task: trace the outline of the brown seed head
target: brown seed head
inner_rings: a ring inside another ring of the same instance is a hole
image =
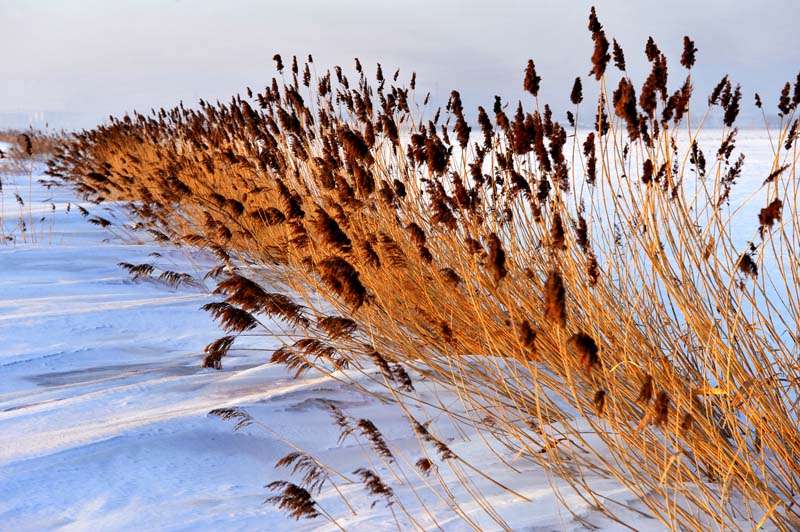
[[[339,225],[324,209],[318,207],[315,214],[314,225],[321,242],[342,253],[349,253],[352,249],[352,242]]]
[[[800,131],[800,117],[794,120],[786,136],[786,140],[784,146],[787,152],[792,149],[792,146]]]
[[[787,164],[780,167],[769,174],[763,183],[764,186],[773,182],[785,171],[789,168],[789,164]]]
[[[524,90],[531,94],[532,96],[537,97],[540,85],[541,77],[536,74],[535,66],[533,60],[529,59],[527,65],[525,72],[524,86]]]
[[[353,472],[359,476],[370,494],[376,496],[384,498],[387,506],[391,506],[394,502],[394,493],[391,487],[387,486],[379,476],[372,471],[363,468],[359,468]],[[377,499],[372,502],[371,507],[374,507],[378,501]]]
[[[778,108],[782,116],[786,116],[791,112],[793,108],[792,101],[790,95],[791,86],[790,82],[786,82],[782,90],[779,99]]]
[[[588,28],[592,34],[596,33],[602,30],[602,26],[599,21],[597,16],[595,7],[592,5],[590,12]]]
[[[495,233],[490,233],[488,240],[489,254],[487,262],[487,267],[494,281],[495,285],[499,284],[502,279],[507,275],[506,262],[506,256],[499,238]]]
[[[764,233],[771,229],[776,221],[780,220],[783,204],[781,200],[776,198],[766,207],[761,209],[759,215],[760,233],[763,240]]]
[[[649,36],[646,44],[645,51],[646,56],[649,61],[652,62],[656,61],[661,54],[660,50],[653,40],[652,36]]]
[[[602,416],[604,410],[606,398],[606,392],[603,390],[598,390],[595,394],[593,399],[593,403],[595,407],[598,416]]]
[[[576,76],[573,86],[570,97],[571,101],[575,106],[581,103],[583,99],[581,78]]]
[[[352,335],[357,328],[356,322],[350,319],[336,316],[328,316],[319,319],[317,322],[317,326],[324,331],[330,340],[335,340],[344,337],[348,337]]]
[[[276,54],[273,56],[273,60],[274,60],[276,64],[276,68],[279,72],[283,72],[284,66],[280,54]]]
[[[394,462],[394,457],[383,436],[374,423],[366,419],[359,419],[356,424],[363,436],[369,440],[375,453],[383,458],[390,463]]]
[[[695,56],[697,51],[698,51],[693,40],[691,40],[688,36],[684,36],[683,43],[684,43],[684,47],[681,59],[681,65],[688,69],[691,69],[695,62]]]
[[[318,268],[321,280],[336,294],[340,297],[355,310],[357,309],[366,301],[367,295],[366,289],[360,281],[359,274],[351,264],[341,257],[334,256],[320,262]]]
[[[590,244],[588,234],[588,225],[583,215],[579,213],[578,216],[578,222],[575,227],[576,239],[578,245],[584,253],[590,253]]]
[[[738,260],[738,268],[743,274],[751,276],[754,278],[756,278],[758,274],[758,267],[757,265],[749,253],[743,253]]]
[[[484,136],[484,148],[488,150],[492,144],[493,128],[490,120],[487,113],[483,107],[478,107],[478,123]]]
[[[616,40],[617,39],[613,39],[613,58],[615,65],[619,70],[624,72],[626,69],[626,64],[623,50]]]
[[[599,81],[604,74],[607,64],[611,58],[609,52],[609,43],[602,28],[602,26],[597,18],[594,7],[592,7],[589,19],[589,29],[592,33],[592,37],[595,47],[592,59],[593,67],[589,74],[594,74],[596,79]]]
[[[629,137],[632,142],[638,139],[640,135],[639,124],[639,118],[636,103],[636,98],[635,89],[630,81],[626,78],[622,78],[619,83],[618,87],[613,94],[613,103],[616,115],[625,120]]]
[[[278,508],[287,512],[289,516],[294,517],[297,521],[301,518],[312,519],[317,517],[321,514],[315,509],[316,503],[309,492],[305,489],[292,483],[284,481],[275,481],[265,486],[274,491],[282,490],[280,494],[267,498],[264,502],[277,506]]]
[[[531,326],[530,322],[524,319],[519,322],[517,327],[518,339],[523,347],[529,354],[533,354],[535,351],[535,342],[537,335]]]
[[[720,101],[720,97],[723,91],[727,87],[730,91],[730,82],[726,74],[721,80],[715,87],[712,91],[708,101],[709,105],[717,105]]]
[[[589,335],[583,332],[578,332],[571,337],[569,341],[579,356],[579,363],[587,375],[591,375],[594,369],[602,364],[599,355],[599,349],[594,339]]]
[[[680,426],[680,431],[683,436],[687,435],[692,429],[694,425],[694,419],[691,413],[687,412],[683,415]]]
[[[562,327],[566,327],[566,313],[565,290],[561,274],[555,270],[551,270],[545,283],[544,290],[544,295],[545,317],[553,323]]]
[[[654,169],[651,159],[647,159],[643,164],[643,168],[641,178],[642,182],[646,185],[650,183],[653,179],[653,175]]]
[[[564,227],[561,216],[558,210],[554,210],[550,229],[551,247],[555,250],[564,250],[567,248]]]
[[[737,85],[736,89],[732,93],[725,108],[724,119],[725,126],[732,127],[737,117],[740,110],[741,90],[741,86]]]
[[[670,400],[669,394],[665,390],[660,390],[653,405],[652,416],[651,420],[653,424],[659,426],[664,424],[668,421]]]
[[[794,86],[793,96],[792,101],[794,107],[800,106],[800,73],[798,73]]]
[[[26,133],[21,134],[23,142],[23,150],[25,155],[29,157],[33,155],[33,147],[31,137]]]
[[[637,400],[640,404],[647,405],[653,396],[654,391],[653,378],[651,375],[647,374],[642,382]]]
[[[421,458],[415,464],[422,474],[429,477],[432,467],[433,469],[433,464],[429,459],[425,458]]]

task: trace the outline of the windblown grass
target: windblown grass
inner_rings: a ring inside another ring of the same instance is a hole
[[[288,342],[271,357],[299,374],[314,368],[346,380],[345,368],[377,368],[390,396],[404,408],[418,400],[412,378],[417,373],[456,392],[480,429],[489,448],[510,451],[566,479],[581,497],[613,518],[614,505],[583,481],[589,473],[618,478],[660,521],[673,528],[700,530],[773,522],[781,531],[800,528],[796,499],[800,486],[800,435],[797,428],[800,259],[797,174],[800,79],[782,92],[771,169],[752,201],[766,201],[757,219],[740,220],[742,206],[730,202],[745,165],[735,151],[742,92],[726,76],[706,101],[691,97],[696,48],[687,36],[681,63],[687,72],[675,91],[668,88],[667,60],[651,38],[644,49],[652,70],[640,88],[627,75],[622,47],[608,39],[593,9],[588,24],[595,45],[590,80],[599,84],[599,101],[583,104],[583,80],[577,79],[569,97],[575,107],[562,125],[537,97],[541,80],[530,60],[523,83],[531,98],[509,117],[499,97],[489,112],[478,108],[479,135],[466,120],[459,93],[454,90],[444,112],[427,121],[417,102],[415,75],[405,87],[378,66],[373,86],[358,61],[354,83],[340,69],[312,76],[312,57],[301,66],[294,57],[288,70],[276,55],[279,76],[261,93],[219,104],[130,115],[81,134],[61,148],[49,171],[92,201],[123,201],[131,218],[160,242],[205,247],[219,256],[222,301],[207,306],[229,335],[208,346],[205,365],[220,369],[238,334],[282,326]],[[358,434],[397,481],[414,471],[429,486],[441,480],[432,464],[448,465],[467,486],[476,471],[405,409],[425,456],[406,468],[368,422],[337,418],[344,435]],[[273,500],[298,516],[317,514],[309,487],[284,482]],[[372,467],[355,472],[373,496],[419,526]],[[707,117],[716,113],[725,123],[712,149],[699,138]],[[476,528],[442,481],[437,489],[452,510]],[[588,443],[575,416],[585,419],[603,443],[602,449]],[[503,527],[502,516],[472,490],[485,512]],[[698,124],[689,124],[690,103],[707,109]],[[594,116],[592,131],[578,130],[578,114]],[[752,227],[746,246],[733,227]],[[146,266],[125,265],[138,275]]]
[[[34,209],[33,184],[35,168],[55,153],[57,147],[69,141],[65,133],[45,133],[32,130],[27,131],[5,130],[0,132],[0,142],[6,143],[5,149],[0,149],[0,243],[39,242],[53,237],[54,221],[56,206],[51,202],[48,209],[44,209],[44,217],[40,208]],[[5,194],[11,194],[18,211],[13,215],[8,213],[5,198]],[[23,177],[28,181],[23,184],[19,179]],[[43,183],[49,188],[53,183]]]
[[[25,131],[17,130],[0,130],[0,142],[4,142],[11,145],[9,152],[3,155],[12,158],[28,158],[32,157],[41,158],[45,158],[55,152],[56,148],[64,142],[67,136],[64,132],[55,133],[32,130]]]

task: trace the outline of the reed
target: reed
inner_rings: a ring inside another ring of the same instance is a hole
[[[290,75],[276,54],[279,74],[261,93],[224,103],[125,115],[61,145],[49,171],[91,201],[121,201],[134,221],[164,243],[205,247],[220,257],[220,301],[205,306],[233,338],[251,329],[278,329],[290,339],[271,358],[301,373],[313,368],[346,380],[345,366],[376,380],[405,411],[417,400],[411,378],[417,372],[460,397],[466,414],[445,413],[457,421],[479,427],[486,442],[563,477],[579,496],[614,518],[614,505],[591,490],[583,476],[590,473],[617,479],[639,498],[653,516],[674,529],[708,530],[773,523],[780,531],[800,528],[795,500],[800,488],[797,355],[800,273],[797,146],[800,79],[781,93],[772,164],[758,192],[745,201],[766,201],[758,216],[741,221],[743,204],[732,204],[732,192],[743,172],[743,157],[736,158],[736,121],[743,102],[740,88],[724,77],[705,103],[694,99],[690,74],[699,51],[687,36],[680,64],[690,73],[671,91],[666,58],[651,37],[644,48],[651,72],[640,85],[627,75],[623,47],[609,39],[593,8],[588,24],[594,46],[588,83],[598,83],[599,100],[581,113],[584,81],[578,77],[569,96],[575,107],[565,128],[537,98],[542,81],[529,61],[522,86],[534,100],[530,111],[520,102],[510,118],[498,96],[492,107],[494,122],[483,106],[477,112],[480,137],[473,136],[457,91],[431,121],[415,104],[415,77],[404,87],[378,70],[374,86],[358,63],[354,83],[339,68],[315,78],[293,58]],[[483,475],[409,414],[410,426],[426,455],[403,470],[432,485],[466,524],[477,528],[435,471],[446,466],[468,487],[470,475]],[[349,432],[360,430],[387,470],[400,476],[403,461],[367,420],[356,423],[340,417]],[[303,492],[281,483],[275,502],[308,517],[317,509]],[[393,507],[397,498],[373,466],[356,472],[372,495]],[[723,118],[718,150],[699,137],[709,116]],[[507,526],[478,490],[466,490],[497,526]],[[210,344],[207,366],[218,367],[230,343]],[[588,422],[603,445],[588,445],[576,416]],[[590,131],[579,131],[576,116],[595,116]],[[753,228],[744,246],[738,226]],[[702,118],[690,126],[689,110]],[[622,75],[606,68],[611,60]]]
[[[25,131],[15,130],[0,130],[0,141],[8,144],[5,150],[0,149],[0,243],[37,243],[44,242],[47,234],[47,240],[52,243],[55,220],[56,205],[50,201],[50,209],[34,208],[33,183],[35,173],[39,172],[43,163],[54,154],[57,147],[70,141],[70,137],[64,132],[52,133],[30,130]],[[19,214],[11,222],[11,215],[7,213],[4,197],[8,192],[12,192]],[[48,188],[55,184],[45,180],[39,181]],[[20,178],[28,179],[26,184]]]

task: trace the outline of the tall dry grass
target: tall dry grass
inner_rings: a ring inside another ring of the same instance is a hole
[[[51,210],[43,217],[38,211],[35,218],[33,204],[34,174],[46,159],[55,153],[57,147],[69,143],[69,136],[64,132],[54,133],[31,130],[26,131],[14,130],[0,130],[0,142],[5,143],[4,149],[0,149],[0,243],[33,242],[41,242],[46,238],[52,241],[56,206],[50,201]],[[8,213],[5,198],[12,196],[17,210],[14,214]],[[28,183],[22,183],[19,178],[25,176]],[[49,187],[53,183],[43,183]]]
[[[271,358],[299,374],[313,368],[345,379],[339,368],[377,368],[389,395],[404,408],[425,456],[406,468],[366,425],[337,414],[344,436],[358,436],[398,482],[414,471],[467,523],[478,529],[435,471],[436,465],[449,467],[467,486],[478,472],[409,412],[416,400],[413,376],[419,374],[457,393],[467,414],[454,416],[478,427],[499,460],[509,452],[536,463],[569,482],[578,495],[613,518],[618,503],[594,491],[584,478],[591,474],[616,478],[639,498],[656,519],[675,529],[755,528],[768,521],[785,531],[799,528],[800,439],[797,428],[800,258],[797,178],[799,81],[787,84],[778,103],[782,125],[770,132],[774,148],[772,167],[751,201],[764,201],[758,218],[741,220],[742,206],[731,202],[744,168],[736,148],[741,89],[725,77],[707,99],[691,95],[695,45],[686,37],[677,88],[669,89],[666,58],[650,38],[645,51],[652,70],[641,85],[629,78],[621,46],[608,38],[593,9],[588,22],[594,45],[589,79],[576,79],[566,124],[538,99],[540,80],[532,60],[525,70],[524,87],[531,97],[507,109],[501,100],[477,109],[477,128],[466,119],[459,93],[454,90],[446,108],[428,119],[412,78],[407,86],[378,69],[372,83],[357,61],[355,81],[339,69],[314,76],[312,59],[286,67],[277,55],[278,76],[261,92],[220,104],[131,114],[84,133],[60,150],[49,171],[92,201],[122,201],[134,222],[164,244],[206,247],[218,256],[219,301],[205,306],[229,333],[207,347],[204,365],[219,368],[240,334],[277,328],[288,340]],[[284,482],[275,501],[299,516],[317,514],[309,487]],[[355,474],[403,520],[420,527],[371,468]],[[709,116],[720,116],[724,125],[713,149],[697,140]],[[504,528],[504,520],[478,492],[470,491],[485,512]],[[583,83],[597,83],[600,99],[583,102]],[[578,116],[594,117],[592,131],[578,130]],[[749,227],[748,245],[741,245],[740,227]],[[602,444],[587,441],[586,423]],[[147,273],[148,265],[127,265],[136,272]]]
[[[8,144],[11,146],[7,153],[3,153],[4,157],[15,158],[27,158],[34,157],[45,158],[54,153],[56,147],[64,143],[67,139],[68,135],[64,132],[46,132],[35,130],[20,130],[8,129],[6,130],[0,130],[0,141]]]

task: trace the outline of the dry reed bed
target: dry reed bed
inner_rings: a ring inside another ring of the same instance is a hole
[[[0,142],[4,142],[12,145],[8,153],[3,153],[4,156],[20,158],[31,157],[45,157],[50,155],[55,152],[56,147],[63,143],[66,137],[65,132],[45,132],[34,130],[23,131],[19,130],[0,130]]]
[[[50,156],[55,153],[56,148],[68,140],[66,133],[54,133],[35,131],[31,129],[26,132],[14,130],[0,130],[0,141],[8,144],[5,150],[0,149],[0,243],[37,242],[52,241],[56,206],[51,201],[42,217],[41,208],[34,208],[32,191],[35,168],[40,165]],[[13,198],[17,210],[13,214],[8,212],[4,197]],[[20,178],[26,176],[28,181],[25,185]],[[43,180],[44,185],[48,187],[54,184]]]
[[[124,201],[134,222],[164,243],[206,247],[220,258],[218,291],[226,299],[206,306],[230,334],[207,347],[206,365],[219,368],[238,335],[273,325],[261,316],[279,319],[293,339],[271,357],[300,373],[313,367],[326,372],[377,364],[391,396],[403,406],[418,400],[405,366],[457,392],[492,446],[522,455],[568,480],[578,494],[613,517],[615,506],[592,491],[583,478],[589,472],[615,477],[633,491],[656,517],[673,528],[735,527],[733,519],[771,522],[784,531],[800,527],[800,515],[794,505],[799,486],[797,414],[798,268],[797,145],[800,78],[782,91],[772,173],[761,177],[768,200],[752,227],[751,247],[735,249],[730,191],[743,172],[736,150],[736,122],[742,95],[726,76],[709,97],[707,115],[720,112],[725,123],[716,154],[696,142],[704,123],[688,124],[695,45],[687,37],[681,63],[689,73],[676,91],[667,89],[667,61],[651,38],[645,49],[652,71],[639,89],[626,74],[624,55],[616,41],[610,43],[592,9],[589,27],[595,46],[590,77],[601,88],[599,101],[584,103],[580,78],[570,96],[575,108],[562,125],[538,99],[540,79],[531,60],[523,82],[532,99],[509,114],[499,98],[490,109],[478,108],[478,133],[466,120],[458,92],[454,91],[444,112],[427,121],[416,104],[414,76],[406,88],[377,70],[374,88],[357,61],[358,80],[352,84],[339,68],[317,77],[311,57],[286,69],[276,55],[279,76],[261,93],[219,104],[127,116],[81,134],[61,148],[49,171],[91,200]],[[433,461],[445,462],[465,477],[470,467],[408,414],[424,449],[433,449],[419,465],[423,477]],[[584,415],[605,447],[590,446],[573,418]],[[300,515],[310,515],[302,494],[290,485],[274,486],[297,503]],[[578,113],[595,117],[595,131],[580,135],[574,120]],[[133,275],[148,275],[148,265],[126,265]]]

